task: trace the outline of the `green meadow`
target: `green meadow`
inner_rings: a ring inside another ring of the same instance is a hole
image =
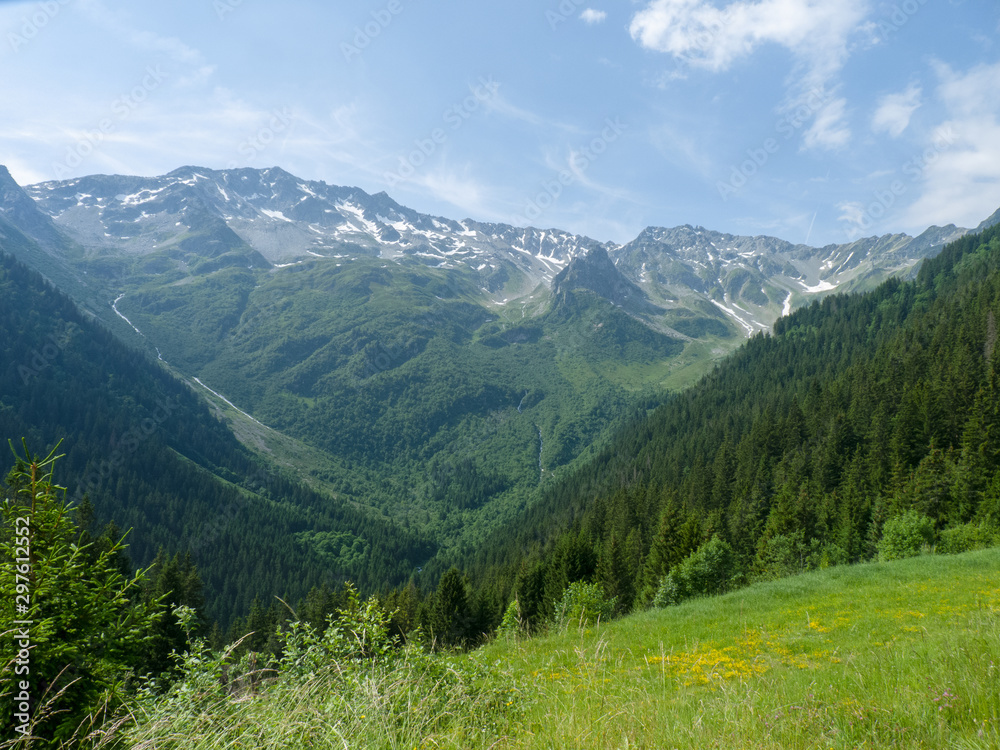
[[[293,646],[278,674],[241,690],[220,687],[226,674],[207,654],[188,656],[188,675],[167,694],[142,698],[112,729],[96,735],[98,746],[140,748],[650,748],[811,748],[957,748],[980,750],[1000,747],[1000,548],[954,556],[928,555],[895,562],[830,568],[589,627],[574,627],[529,638],[502,638],[469,654],[431,654],[412,644],[386,660],[309,662],[308,652]]]
[[[749,587],[722,597],[701,599],[663,610],[652,610],[603,625],[514,642],[495,642],[473,658],[504,663],[522,684],[531,704],[522,730],[497,746],[523,748],[995,748],[1000,747],[1000,548],[956,556],[930,555],[892,563],[839,567]]]

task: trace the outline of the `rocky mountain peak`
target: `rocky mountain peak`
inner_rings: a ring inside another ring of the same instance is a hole
[[[646,294],[639,287],[624,276],[612,260],[604,247],[595,244],[588,247],[586,253],[573,258],[566,267],[555,276],[552,283],[552,288],[557,297],[564,296],[568,291],[582,289],[589,290],[621,307],[650,306]]]

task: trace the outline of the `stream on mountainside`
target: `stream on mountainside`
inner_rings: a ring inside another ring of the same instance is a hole
[[[536,424],[535,426],[538,431],[539,441],[539,458],[538,462],[539,470],[539,482],[541,482],[542,475],[544,471],[542,464],[542,452],[544,444],[541,430]]]

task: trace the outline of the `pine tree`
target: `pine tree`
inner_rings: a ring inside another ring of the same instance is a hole
[[[631,608],[635,595],[635,581],[630,574],[626,561],[624,546],[619,540],[617,535],[613,532],[610,538],[602,544],[599,556],[596,574],[596,582],[601,588],[608,600],[615,600],[618,613],[626,612]]]
[[[522,616],[529,627],[541,624],[550,616],[549,606],[551,601],[546,601],[545,594],[546,566],[543,561],[537,560],[530,562],[523,560],[520,566],[514,587],[515,595],[521,604]]]
[[[0,641],[0,663],[6,684],[0,691],[0,708],[5,722],[12,720],[43,740],[68,742],[75,733],[100,722],[108,710],[114,710],[122,699],[120,676],[138,661],[159,615],[157,607],[137,600],[144,572],[130,579],[121,574],[117,559],[124,546],[120,538],[95,557],[90,547],[78,545],[79,533],[65,499],[65,490],[54,485],[53,468],[58,457],[53,449],[44,459],[32,455],[26,446],[6,480],[10,495],[0,506],[0,631],[25,636],[22,643],[7,636]],[[21,701],[13,702],[19,693],[28,695],[29,715],[19,718]]]
[[[461,572],[453,566],[442,577],[433,598],[430,610],[430,637],[440,646],[461,646],[467,641],[469,634],[470,617],[467,588]]]
[[[151,569],[144,596],[145,601],[163,606],[164,614],[153,629],[153,637],[137,671],[141,673],[150,673],[155,676],[174,671],[177,666],[177,661],[172,654],[183,654],[187,648],[187,634],[178,621],[173,611],[178,606],[186,606],[194,610],[192,637],[202,637],[208,634],[209,624],[204,612],[205,604],[200,577],[189,553],[177,553],[170,559],[161,548]]]
[[[691,551],[683,548],[684,542],[682,531],[686,518],[674,496],[669,495],[660,515],[659,523],[644,564],[638,601],[643,605],[648,604],[654,596],[662,578]]]

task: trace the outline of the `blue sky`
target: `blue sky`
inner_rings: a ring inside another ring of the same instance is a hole
[[[899,230],[917,234],[930,224],[974,226],[1000,206],[1000,5],[993,0],[506,0],[502,2],[375,0],[335,3],[306,0],[175,0],[165,3],[106,0],[50,0],[36,3],[0,2],[0,160],[21,184],[96,173],[163,174],[185,164],[214,168],[279,166],[299,176],[388,194],[404,205],[435,215],[567,229],[604,241],[627,242],[647,225],[694,224],[739,234],[769,234],[815,246]]]

